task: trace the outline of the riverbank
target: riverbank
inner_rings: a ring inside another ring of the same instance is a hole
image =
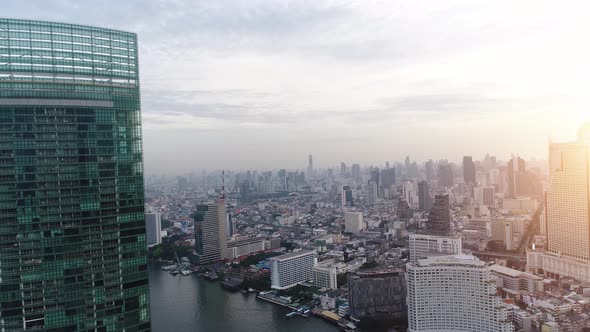
[[[166,332],[170,331],[181,332],[222,331],[242,332],[259,331],[275,331],[296,332],[303,331],[326,332],[335,332],[340,330],[336,326],[317,318],[304,319],[299,317],[287,318],[286,314],[293,310],[258,299],[250,294],[238,292],[231,292],[222,288],[220,283],[207,281],[194,274],[187,276],[178,275],[174,276],[162,270],[159,264],[149,264],[149,278],[152,328],[153,332]]]

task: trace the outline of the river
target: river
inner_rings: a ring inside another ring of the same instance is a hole
[[[293,331],[331,332],[340,331],[337,327],[316,317],[305,318],[299,317],[285,318],[289,310],[256,298],[255,294],[244,294],[240,292],[233,293],[223,289],[218,282],[212,282],[199,278],[195,275],[185,276],[180,275],[174,276],[161,270],[159,266],[150,264],[149,269],[149,281],[151,309],[152,332],[226,332]]]

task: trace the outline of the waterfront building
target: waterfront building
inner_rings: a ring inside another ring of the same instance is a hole
[[[509,319],[507,309],[502,303],[500,297],[496,295],[496,282],[487,263],[483,262],[472,256],[461,255],[436,257],[420,260],[416,263],[410,263],[406,264],[407,278],[407,299],[409,326],[408,332],[431,332],[435,331],[456,332],[460,331],[497,332],[513,332],[513,325]]]
[[[213,202],[205,204],[200,204],[196,206],[196,211],[194,215],[194,227],[196,250],[199,260],[199,264],[207,264],[222,260],[227,258],[228,249],[227,240],[227,232],[226,228],[227,222],[225,202],[221,197],[217,202]]]
[[[254,238],[241,239],[233,241],[229,241],[227,244],[227,253],[226,257],[229,259],[235,259],[241,256],[247,255],[265,250],[265,244],[266,240],[261,237],[256,237]]]
[[[462,254],[462,239],[458,236],[441,236],[422,234],[409,234],[409,248],[410,254],[409,261],[416,264],[419,259],[435,255],[441,255]]]
[[[345,225],[345,232],[350,233],[358,234],[359,233],[365,229],[365,224],[363,218],[362,212],[346,212],[344,213]]]
[[[148,245],[156,245],[162,242],[161,213],[145,213],[146,227],[146,237]]]
[[[310,281],[313,279],[314,255],[315,255],[313,251],[304,250],[296,252],[290,253],[270,258],[271,272],[271,289],[282,290],[291,288],[301,283]]]
[[[337,289],[337,275],[336,268],[330,264],[322,264],[320,263],[313,267],[313,279],[315,286],[321,288],[325,288],[335,290]]]
[[[0,331],[42,330],[47,331],[150,331],[150,319],[147,269],[139,80],[137,35],[133,33],[78,25],[24,20],[0,19],[0,206]]]
[[[351,317],[358,319],[369,318],[375,320],[383,320],[404,319],[406,315],[406,284],[404,271],[400,269],[388,269],[386,270],[380,270],[348,273],[347,278],[349,309]]]

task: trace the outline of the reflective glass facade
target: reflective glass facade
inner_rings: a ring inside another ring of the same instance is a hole
[[[146,331],[150,330],[144,213],[144,199],[137,48],[137,36],[132,33],[76,25],[5,19],[0,19],[0,331]]]

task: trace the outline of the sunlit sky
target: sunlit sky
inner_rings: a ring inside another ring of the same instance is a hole
[[[305,168],[308,152],[313,154],[316,167],[328,167],[341,162],[379,165],[409,156],[420,162],[430,158],[457,161],[465,154],[480,159],[488,152],[506,160],[512,152],[528,158],[546,158],[548,140],[574,140],[579,126],[590,117],[590,46],[587,35],[590,30],[588,1],[317,1],[255,1],[138,1],[38,1],[0,1],[0,17],[34,19],[85,24],[137,32],[139,38],[145,161],[146,173],[177,173],[203,169]]]

